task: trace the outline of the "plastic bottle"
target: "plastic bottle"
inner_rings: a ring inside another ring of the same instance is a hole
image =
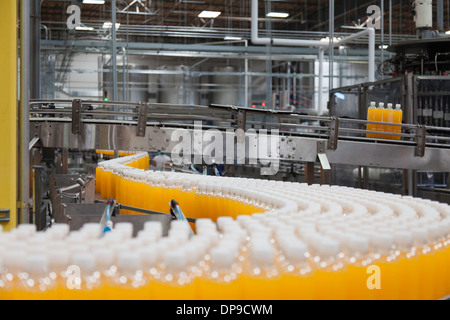
[[[352,235],[346,238],[347,242],[348,252],[345,257],[345,262],[347,266],[346,278],[347,286],[347,297],[351,300],[370,300],[374,299],[373,291],[367,287],[367,280],[369,276],[367,273],[367,269],[372,262],[368,253],[369,247],[369,240],[366,238]]]
[[[118,254],[117,264],[117,272],[114,276],[110,278],[111,284],[111,298],[117,300],[145,300],[149,299],[144,276],[142,269],[141,258],[139,252],[122,252]]]
[[[393,123],[400,124],[402,123],[403,117],[403,112],[400,104],[396,104],[394,112],[394,118]],[[401,133],[401,126],[393,126],[394,130],[392,131],[396,133]],[[401,136],[392,136],[392,139],[397,140],[401,140]]]
[[[281,245],[281,251],[285,259],[285,260],[281,268],[282,277],[281,282],[281,291],[282,293],[281,298],[287,300],[310,300],[315,298],[314,283],[314,271],[307,258],[308,257],[307,246],[302,241],[289,237],[285,243]]]
[[[394,300],[399,298],[399,280],[400,276],[399,269],[399,261],[393,250],[393,238],[392,234],[382,233],[377,233],[371,240],[373,246],[371,256],[374,265],[378,266],[380,273],[381,285],[381,289],[374,289],[375,299],[380,300]]]
[[[3,259],[4,269],[4,273],[2,276],[2,283],[3,287],[1,291],[2,296],[5,300],[20,299],[20,297],[17,290],[20,279],[19,277],[23,269],[26,258],[26,254],[25,250],[18,250],[10,251],[10,250],[5,252]]]
[[[392,103],[388,103],[386,108],[383,113],[383,122],[388,123],[394,123],[395,117],[395,112],[393,108],[393,104]],[[394,132],[395,130],[395,126],[385,125],[384,126],[384,132]],[[388,135],[384,135],[384,138],[387,139],[393,139],[394,136]]]
[[[315,272],[315,277],[316,291],[315,298],[321,300],[341,300],[347,298],[347,292],[345,274],[346,269],[344,263],[339,257],[340,249],[340,244],[336,241],[322,236],[313,241],[316,242],[315,247],[316,254],[313,259]]]
[[[383,115],[385,111],[385,104],[382,102],[380,102],[377,109],[375,111],[375,121],[378,122],[382,122],[383,120]],[[382,132],[384,129],[384,125],[380,124],[376,124],[375,127],[375,131]],[[376,134],[375,137],[376,138],[385,138],[385,135],[380,134]]]
[[[164,300],[194,300],[196,296],[195,288],[193,284],[193,280],[190,275],[186,272],[187,266],[187,261],[186,254],[183,250],[183,247],[178,249],[166,251],[164,255],[164,269],[160,278],[155,283],[155,299]]]
[[[376,102],[371,102],[369,106],[368,111],[367,120],[370,121],[376,121],[375,113],[376,109]],[[370,131],[376,131],[376,124],[372,124],[370,123],[368,124],[367,125],[367,130]],[[374,138],[376,134],[372,133],[368,133],[365,135],[369,138]]]
[[[264,239],[253,239],[250,247],[248,264],[244,268],[242,279],[243,279],[243,299],[250,300],[270,300],[281,299],[281,275],[275,264],[275,250],[271,244]]]
[[[413,234],[413,244],[417,255],[419,270],[419,299],[424,300],[435,299],[434,290],[435,279],[436,275],[434,271],[434,253],[432,249],[428,244],[428,232],[426,228],[422,227],[416,227],[411,230]]]
[[[49,276],[48,271],[48,257],[44,254],[31,254],[26,257],[24,265],[24,272],[20,272],[19,280],[16,291],[18,299],[29,300],[44,300],[50,298],[46,295],[54,288],[54,283]]]
[[[399,262],[400,279],[399,288],[399,299],[406,300],[415,300],[419,299],[419,266],[416,251],[412,248],[413,240],[413,234],[409,231],[397,231],[394,233],[395,253],[397,255]]]
[[[239,275],[240,277],[240,270],[236,262],[236,254],[226,246],[220,246],[211,250],[211,267],[208,273],[205,274],[201,279],[199,283],[199,299],[208,300],[238,300],[242,299],[242,290],[240,286]]]
[[[49,260],[49,276],[54,284],[53,288],[48,290],[47,296],[52,300],[56,300],[57,299],[62,300],[66,298],[66,289],[67,273],[67,269],[69,265],[70,258],[68,250],[64,249],[50,249],[47,255]]]
[[[445,287],[446,279],[448,272],[445,259],[445,248],[443,244],[440,232],[439,223],[432,222],[427,226],[428,238],[428,246],[430,246],[434,261],[431,272],[435,273],[434,280],[434,299],[440,299],[446,297],[446,291]]]
[[[75,300],[94,300],[103,299],[100,280],[100,274],[97,269],[96,262],[94,255],[90,253],[77,253],[72,256],[72,263],[68,268],[66,287],[67,287],[68,299]]]

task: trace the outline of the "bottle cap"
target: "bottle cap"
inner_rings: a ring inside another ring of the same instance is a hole
[[[413,233],[406,230],[399,230],[394,232],[394,243],[398,246],[405,248],[409,248],[412,246],[413,242]]]
[[[398,111],[399,110],[401,109],[401,104],[396,104],[395,107]]]
[[[367,253],[369,249],[369,241],[367,238],[359,236],[352,236],[347,238],[347,243],[348,247],[351,251],[356,252],[363,254]]]
[[[164,256],[164,262],[166,269],[170,272],[179,272],[183,271],[186,267],[187,264],[186,253],[180,249],[175,249],[177,250],[171,250],[166,252]]]
[[[121,252],[123,253],[119,253],[117,260],[117,265],[119,272],[124,273],[133,273],[140,269],[141,267],[141,261],[140,254],[137,252]]]
[[[140,249],[138,252],[140,256],[141,262],[143,267],[147,269],[154,267],[158,264],[159,260],[158,258],[158,254],[156,246],[147,246],[147,247]]]
[[[217,247],[213,249],[212,249],[210,254],[211,256],[211,261],[214,268],[230,268],[232,265],[234,261],[234,257],[232,253],[225,247]]]
[[[163,233],[163,229],[162,224],[160,221],[148,221],[144,223],[144,231],[148,231],[153,233],[157,236],[157,240],[158,240],[162,237]]]
[[[393,109],[393,104],[392,103],[388,103],[387,105],[388,109]]]
[[[274,248],[268,243],[264,241],[254,241],[251,245],[250,251],[253,264],[257,267],[269,267],[273,266],[274,260]]]
[[[27,273],[37,275],[41,275],[45,274],[48,270],[48,264],[49,264],[47,256],[44,254],[32,254],[28,256],[27,255],[25,262],[24,268]]]
[[[339,242],[328,238],[322,238],[319,243],[318,248],[319,255],[323,258],[328,258],[333,256],[337,256],[340,250],[340,246]]]
[[[124,239],[128,239],[132,238],[133,234],[133,224],[129,222],[119,222],[115,224],[114,228],[116,231],[120,231],[123,233]]]
[[[382,102],[380,102],[379,105],[380,108],[384,108],[384,105],[386,105]]]
[[[114,254],[114,250],[109,248],[100,248],[92,250],[92,253],[96,258],[98,270],[103,271],[107,269],[114,264],[114,258],[115,258]]]
[[[291,241],[287,243],[285,243],[283,251],[286,257],[289,262],[295,264],[302,263],[306,261],[306,259],[305,255],[307,251],[307,247],[306,244],[301,241],[297,240],[298,241]]]
[[[80,268],[82,275],[83,273],[88,274],[92,274],[95,270],[96,266],[96,262],[95,257],[92,253],[88,253],[84,252],[86,253],[75,253],[72,257],[72,264],[77,266]]]
[[[428,232],[426,228],[422,227],[417,227],[412,229],[411,229],[413,236],[413,244],[416,246],[421,246],[425,245],[428,241]]]
[[[373,107],[377,106],[376,105],[376,103],[377,102],[374,101],[370,102],[370,105]]]
[[[21,250],[17,250],[15,251],[7,251],[4,256],[4,264],[8,271],[12,273],[18,272],[22,270],[26,259],[26,252]]]
[[[371,240],[374,247],[377,250],[387,251],[391,249],[393,244],[393,237],[391,234],[383,233],[375,233]]]

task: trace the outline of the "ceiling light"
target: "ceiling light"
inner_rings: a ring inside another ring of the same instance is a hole
[[[209,18],[213,19],[218,17],[221,13],[222,12],[216,11],[203,11],[197,16],[200,18]]]
[[[230,41],[239,41],[243,39],[241,37],[227,36],[223,38],[225,39],[223,40]]]
[[[101,4],[99,5],[105,4],[105,0],[83,0],[83,4]]]
[[[103,26],[102,27],[102,28],[107,29],[111,29],[112,27],[112,22],[104,22]],[[120,25],[120,23],[116,23],[116,30],[119,29]]]
[[[383,49],[384,50],[388,49],[389,46],[387,45],[381,45],[380,44],[379,49]]]
[[[287,18],[289,15],[289,13],[275,12],[271,12],[266,15],[266,16],[272,18]]]
[[[325,37],[319,40],[322,42],[329,42],[330,40],[330,38],[329,37]],[[341,37],[333,37],[333,42],[339,42],[341,39]]]
[[[81,26],[77,26],[75,29],[75,30],[82,31],[93,31],[94,29],[93,27],[89,27],[84,25],[79,25]]]
[[[445,34],[450,35],[450,30],[449,30],[445,32]]]

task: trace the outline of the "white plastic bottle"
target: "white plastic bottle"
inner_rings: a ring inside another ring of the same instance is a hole
[[[118,254],[117,265],[117,272],[111,279],[111,294],[110,298],[121,300],[147,300],[149,297],[146,286],[144,275],[142,268],[142,261],[139,252],[122,252]]]
[[[280,299],[281,295],[281,275],[275,264],[275,250],[268,240],[260,238],[252,240],[252,241],[249,247],[249,260],[247,264],[244,263],[243,282],[243,289],[244,299],[259,300],[267,300]]]
[[[31,254],[26,257],[24,265],[24,272],[20,273],[18,286],[17,289],[17,298],[25,300],[42,300],[49,299],[47,295],[53,288],[55,284],[54,283],[49,276],[48,269],[48,257],[44,254]]]
[[[155,299],[164,300],[192,300],[196,298],[195,288],[193,284],[193,280],[187,272],[187,259],[186,254],[182,247],[174,250],[166,251],[164,255],[164,269],[159,280],[155,282]]]
[[[204,300],[238,300],[242,299],[242,291],[240,277],[240,269],[238,266],[235,252],[225,245],[211,249],[211,267],[201,278],[199,282],[199,291],[198,298]]]

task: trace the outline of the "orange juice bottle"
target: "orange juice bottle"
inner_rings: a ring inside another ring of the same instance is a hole
[[[400,104],[396,104],[394,112],[394,118],[393,123],[400,124],[402,123],[403,117],[403,112]],[[401,126],[392,126],[394,127],[394,131],[393,132],[397,133],[401,133]],[[393,139],[396,140],[401,140],[401,137],[399,136],[393,136]]]
[[[428,243],[434,256],[434,270],[435,271],[431,270],[436,274],[434,279],[435,281],[433,286],[434,288],[434,299],[440,299],[446,297],[446,287],[445,289],[446,277],[448,276],[448,272],[445,259],[445,248],[441,236],[441,232],[440,228],[439,223],[435,222],[431,223],[427,226],[428,236]]]
[[[17,298],[25,300],[44,300],[49,298],[48,293],[54,288],[54,283],[49,276],[48,269],[48,259],[45,253],[39,254],[32,254],[26,257],[24,265],[24,271],[20,275],[20,280],[17,287]]]
[[[393,104],[392,103],[388,103],[387,105],[387,109],[384,110],[383,117],[383,122],[388,123],[394,123],[395,112],[393,108]],[[385,125],[384,126],[384,132],[394,132],[395,130],[395,126]],[[384,138],[387,139],[393,139],[393,136],[389,135],[385,135]]]
[[[20,276],[23,271],[24,266],[26,258],[26,250],[9,250],[4,253],[4,271],[2,279],[2,287],[0,290],[0,294],[4,300],[21,299],[18,288],[20,280]]]
[[[372,264],[377,266],[380,269],[381,289],[373,289],[374,291],[375,299],[380,300],[394,300],[399,299],[400,287],[399,289],[400,281],[400,265],[398,257],[395,254],[393,248],[393,238],[392,234],[386,233],[377,233],[372,237],[373,248],[371,256],[372,260]]]
[[[347,239],[347,243],[348,251],[345,256],[345,262],[347,266],[346,278],[347,286],[347,297],[351,300],[370,300],[374,299],[373,291],[367,287],[367,280],[368,276],[367,271],[367,267],[372,263],[369,254],[369,241],[367,238],[358,236],[349,236]]]
[[[112,299],[125,300],[148,300],[149,298],[143,271],[140,254],[135,251],[133,252],[119,252],[117,258],[117,272],[114,276],[110,278],[110,285],[111,287],[110,292]]]
[[[367,120],[370,121],[376,121],[375,118],[376,102],[371,102],[369,107],[368,110]],[[376,131],[376,125],[374,124],[369,123],[368,125],[367,123],[367,131]],[[374,138],[376,134],[372,133],[368,133],[365,135],[369,138]]]
[[[244,261],[244,271],[242,276],[243,294],[243,300],[270,300],[281,299],[281,276],[279,270],[277,270],[275,262],[275,250],[269,241],[261,239],[254,239],[250,245],[249,260],[245,265]]]
[[[103,169],[102,166],[98,165],[96,168],[96,193],[100,193],[101,191],[101,185]]]
[[[345,278],[346,274],[346,266],[340,258],[339,256],[340,250],[340,246],[339,242],[323,236],[319,236],[317,240],[315,251],[317,255],[313,258],[315,271],[314,279],[315,283],[315,297],[319,300],[341,300],[347,298],[347,291]]]
[[[57,300],[65,299],[65,292],[67,277],[67,268],[69,264],[70,259],[68,250],[64,249],[52,249],[48,251],[49,265],[49,276],[54,285],[49,291],[48,294],[49,299],[54,300],[59,299]]]
[[[164,254],[164,268],[160,278],[154,282],[154,290],[155,294],[154,298],[160,300],[194,300],[196,297],[195,286],[194,288],[193,280],[190,274],[186,272],[187,266],[187,260],[186,253],[181,246],[179,248],[172,250],[167,250]]]
[[[241,294],[242,290],[240,286],[240,269],[236,260],[236,254],[226,246],[219,246],[212,249],[210,254],[211,258],[211,266],[206,274],[202,276],[199,285],[199,293],[198,298],[204,300],[238,300],[242,298]]]
[[[380,102],[377,109],[375,111],[375,119],[374,121],[378,122],[382,122],[383,120],[383,115],[385,111],[384,103],[382,102]],[[384,131],[384,125],[382,124],[376,124],[375,127],[375,131],[382,132]],[[376,138],[385,138],[385,135],[380,134],[376,134],[375,137]]]
[[[102,294],[99,274],[96,268],[96,261],[93,253],[83,252],[72,254],[70,270],[72,273],[68,274],[66,285],[67,298],[71,300],[97,300],[103,298]]]
[[[400,277],[399,290],[399,299],[406,300],[415,300],[419,299],[419,267],[416,252],[412,247],[413,241],[413,236],[411,232],[403,230],[395,231],[394,235],[395,249],[395,253],[399,262]]]
[[[414,238],[413,243],[417,256],[417,260],[419,272],[418,276],[419,280],[419,300],[426,300],[435,299],[435,294],[434,294],[436,279],[435,264],[435,260],[434,253],[432,249],[428,244],[428,232],[426,228],[422,227],[416,227],[411,230]]]
[[[117,267],[115,264],[115,253],[112,247],[108,247],[98,246],[99,247],[92,248],[91,251],[96,258],[96,266],[98,273],[99,280],[102,285],[101,285],[99,297],[102,299],[117,299],[119,298],[113,295],[112,288],[113,288],[112,284],[111,279],[116,276],[117,272]]]
[[[309,300],[314,299],[315,295],[314,289],[314,271],[307,259],[309,255],[307,251],[307,246],[300,240],[294,238],[281,245],[281,250],[285,260],[281,269],[281,277],[282,299],[289,300]]]

